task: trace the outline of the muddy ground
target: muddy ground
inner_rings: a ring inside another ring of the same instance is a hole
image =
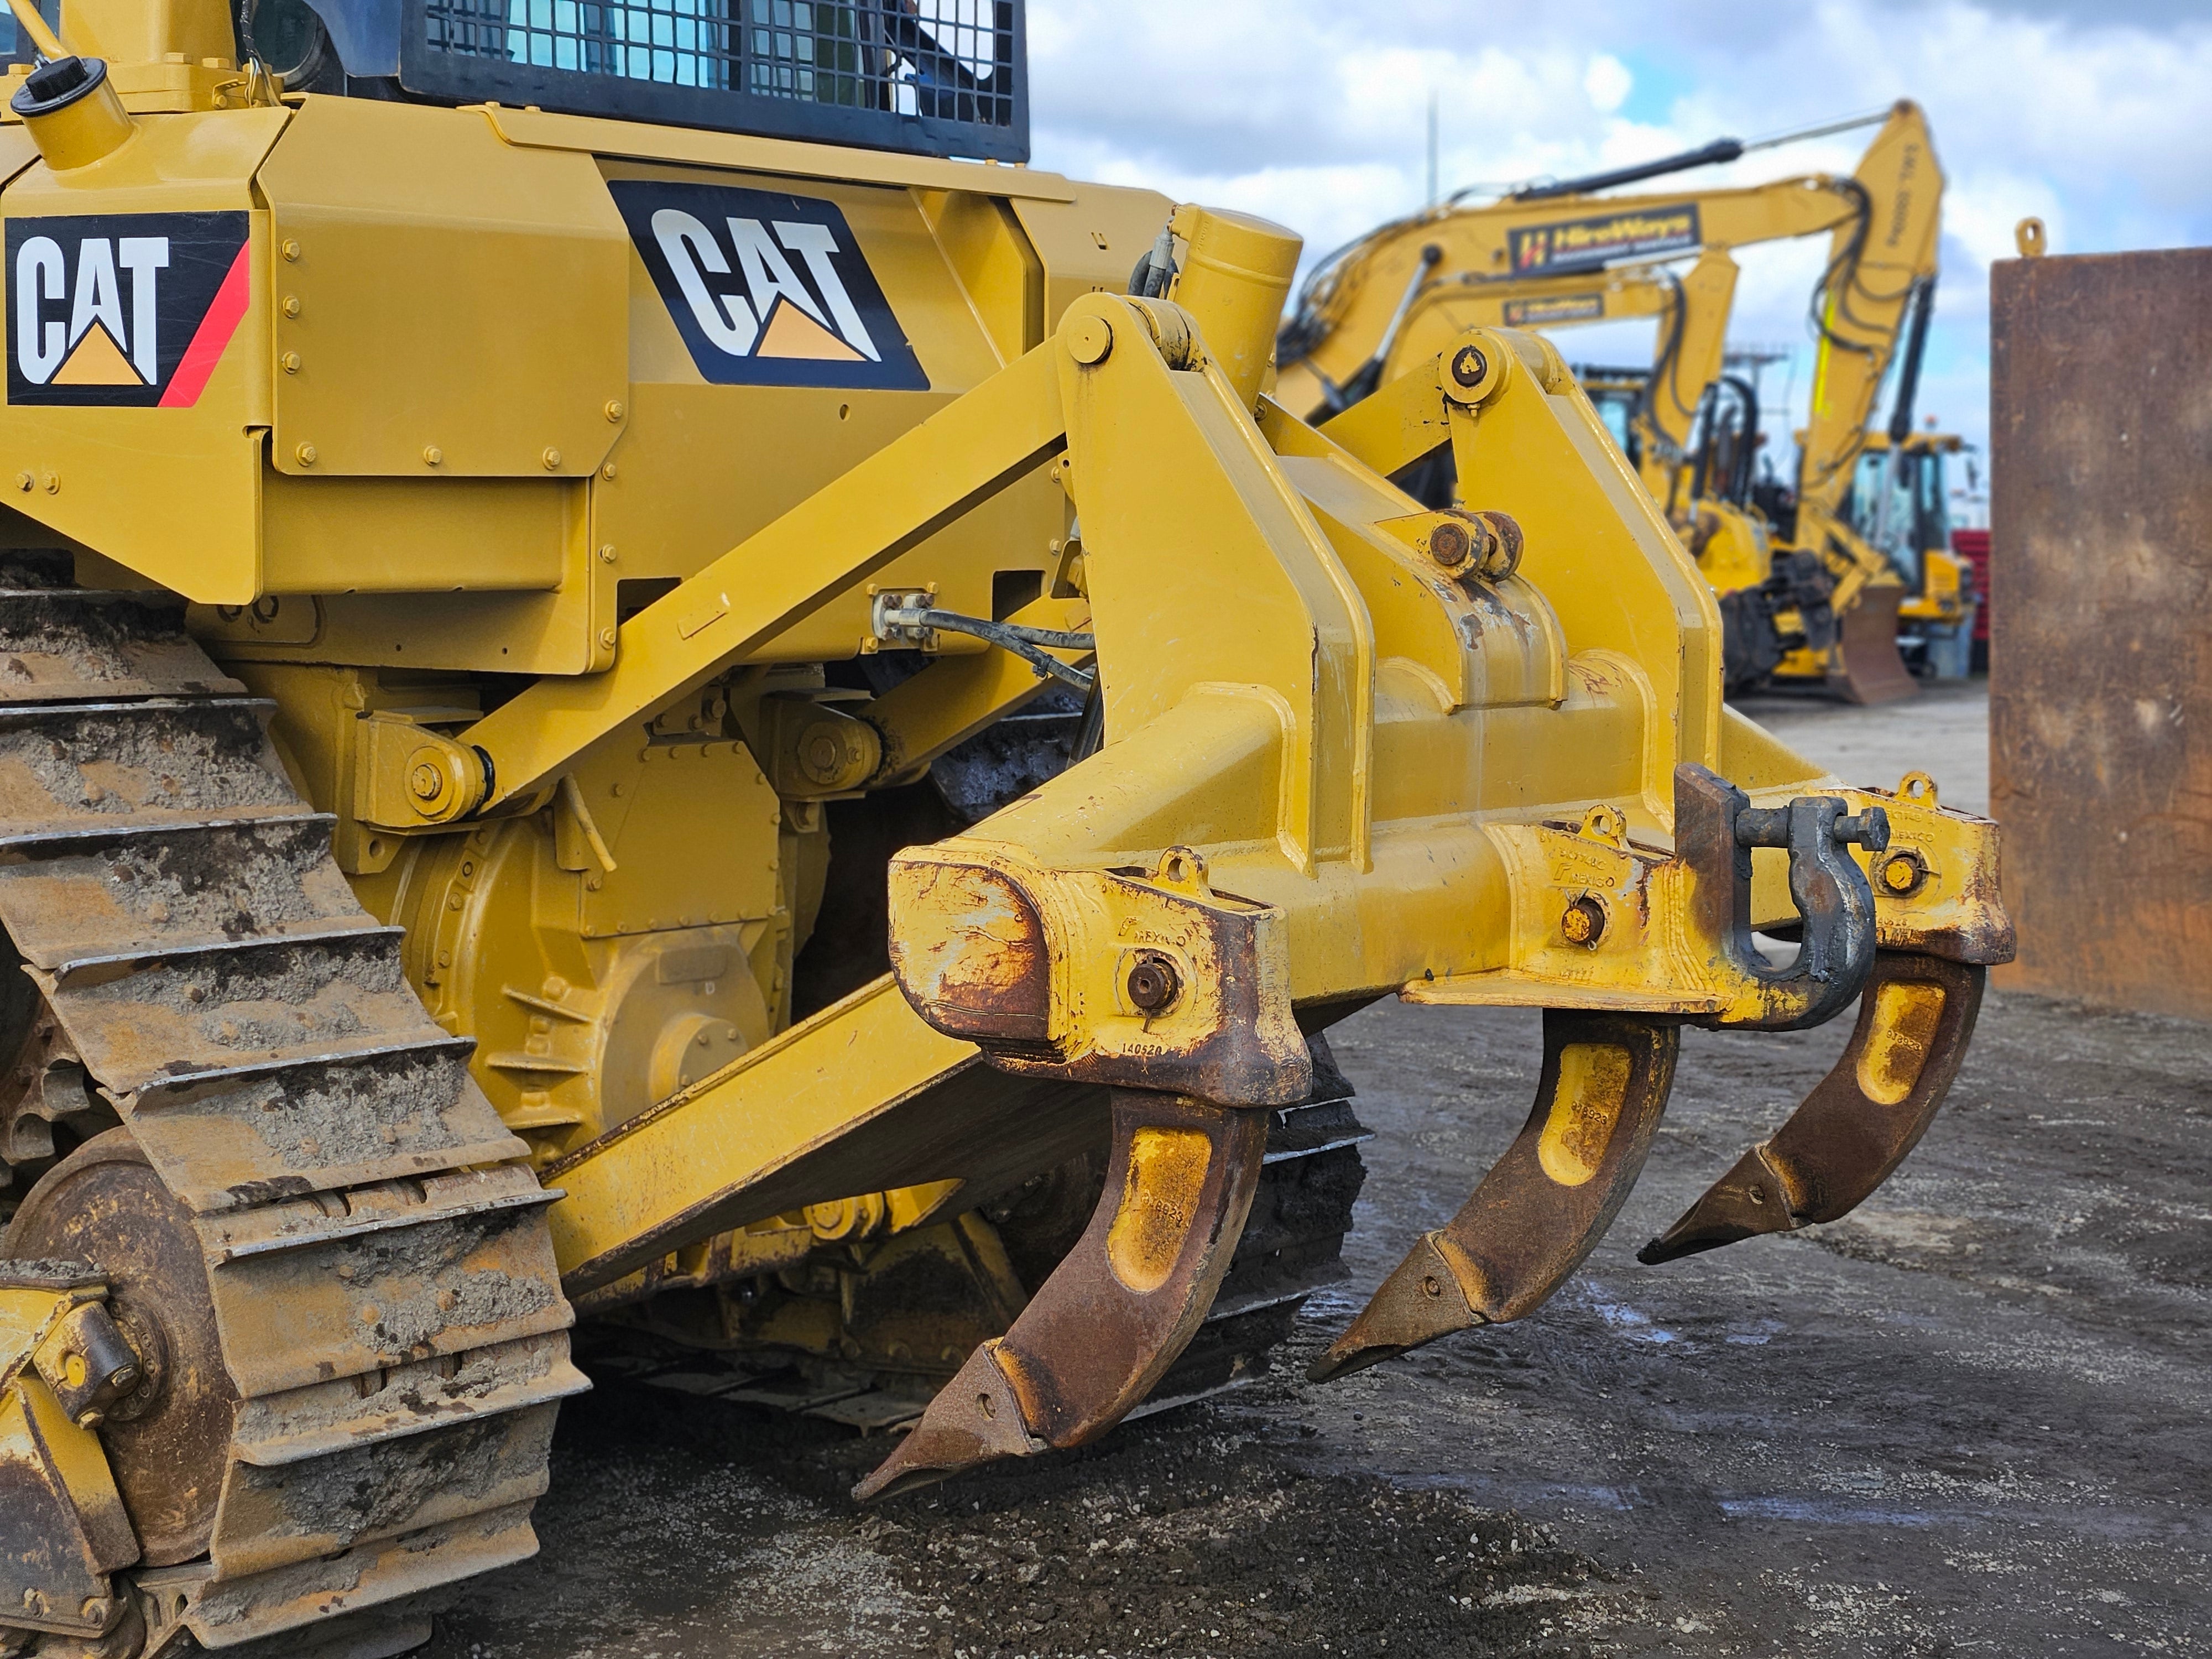
[[[1632,1255],[1822,1074],[1846,1035],[1688,1036],[1668,1123],[1614,1232],[1561,1296],[1525,1323],[1462,1336],[1328,1388],[1305,1383],[1302,1368],[1420,1231],[1446,1220],[1527,1113],[1539,1049],[1535,1015],[1375,1006],[1333,1034],[1376,1135],[1344,1292],[1316,1298],[1276,1375],[1232,1396],[1128,1425],[1085,1455],[1048,1458],[858,1513],[842,1494],[885,1443],[738,1407],[610,1385],[565,1410],[538,1559],[489,1581],[443,1626],[435,1659],[728,1659],[805,1655],[1699,1655],[1850,1656],[2212,1654],[2212,1029],[1996,994],[1949,1106],[1901,1175],[1846,1222],[1646,1270]],[[1977,805],[1971,771],[1976,700],[1953,695],[1916,738],[1894,711],[1772,711],[1800,747],[1856,746],[1852,773],[1875,776],[1897,757],[1956,778],[1958,804]]]

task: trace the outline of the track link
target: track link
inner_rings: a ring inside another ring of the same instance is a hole
[[[434,1024],[404,977],[398,933],[362,912],[329,853],[331,821],[300,800],[268,739],[270,707],[222,676],[186,635],[179,599],[66,588],[66,560],[14,554],[0,565],[0,920],[97,1097],[121,1123],[48,1169],[23,1198],[5,1238],[9,1255],[100,1256],[94,1189],[152,1178],[204,1285],[120,1283],[115,1302],[149,1311],[204,1298],[220,1345],[211,1390],[221,1430],[205,1445],[160,1435],[159,1414],[102,1430],[144,1544],[117,1659],[215,1649],[267,1659],[381,1659],[428,1638],[427,1605],[442,1586],[530,1555],[557,1401],[588,1385],[572,1364],[542,1189],[467,1068],[469,1045]],[[208,1498],[154,1526],[153,1510],[193,1480]],[[42,1650],[0,1614],[0,1651]],[[196,1356],[170,1352],[171,1376]]]

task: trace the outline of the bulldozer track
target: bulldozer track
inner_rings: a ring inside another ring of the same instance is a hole
[[[1260,1182],[1228,1273],[1199,1331],[1152,1392],[1128,1415],[1133,1419],[1209,1397],[1267,1376],[1272,1354],[1290,1338],[1300,1310],[1311,1295],[1348,1277],[1340,1252],[1366,1173],[1358,1147],[1372,1137],[1356,1115],[1352,1086],[1337,1069],[1323,1038],[1312,1039],[1316,1084],[1305,1102],[1273,1110]],[[694,1350],[674,1352],[666,1341],[611,1325],[595,1326],[588,1364],[596,1374],[684,1395],[718,1399],[822,1419],[871,1431],[899,1430],[918,1419],[929,1397],[912,1384],[844,1369],[817,1376],[755,1368],[758,1357]]]
[[[330,820],[299,799],[267,734],[270,707],[222,675],[185,633],[183,600],[163,593],[70,588],[65,557],[12,555],[0,560],[0,919],[88,1085],[71,1126],[117,1122],[39,1175],[9,1225],[6,1255],[100,1260],[102,1217],[125,1215],[143,1256],[161,1233],[204,1285],[156,1283],[104,1266],[123,1316],[171,1321],[167,1386],[201,1407],[198,1430],[161,1403],[101,1431],[147,1558],[125,1575],[137,1593],[110,1641],[114,1659],[152,1659],[198,1647],[290,1659],[380,1659],[428,1638],[428,1607],[441,1587],[530,1555],[557,1401],[588,1386],[568,1358],[571,1310],[561,1293],[544,1211],[552,1200],[466,1068],[471,1045],[434,1024],[404,975],[398,933],[362,911],[330,851]],[[156,1517],[157,1492],[198,1459],[192,1504]],[[192,1352],[187,1307],[210,1310],[217,1352]],[[0,1612],[0,1652],[40,1654],[41,1638],[8,1629]]]

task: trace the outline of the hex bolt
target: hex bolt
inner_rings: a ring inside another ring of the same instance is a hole
[[[1891,854],[1878,866],[1877,873],[1881,888],[1889,896],[1905,897],[1917,893],[1925,884],[1930,872],[1925,860],[1916,849],[1905,848]]]
[[[1454,355],[1449,369],[1455,383],[1463,388],[1471,388],[1480,383],[1489,372],[1489,364],[1484,353],[1472,344],[1460,348]]]
[[[1588,948],[1595,948],[1601,939],[1606,927],[1606,913],[1600,901],[1586,893],[1571,902],[1562,914],[1560,924],[1562,933],[1570,942]]]
[[[1180,977],[1173,962],[1162,955],[1149,954],[1140,958],[1129,970],[1126,985],[1131,1002],[1139,1010],[1148,1014],[1159,1012],[1171,1006],[1178,998],[1182,990]]]
[[[1869,806],[1863,813],[1837,817],[1832,833],[1838,844],[1858,844],[1869,852],[1881,852],[1888,846],[1890,825],[1886,810],[1879,806]]]

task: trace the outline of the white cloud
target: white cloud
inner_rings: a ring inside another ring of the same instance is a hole
[[[1753,137],[1916,97],[1927,108],[1947,181],[1942,287],[1923,407],[1978,442],[1986,426],[1987,265],[2013,254],[2013,225],[2027,214],[2045,218],[2059,253],[2212,241],[2212,11],[2155,0],[1821,0],[1799,7],[1746,6],[1739,0],[1493,0],[1479,11],[1443,0],[1033,0],[1030,20],[1037,164],[1261,213],[1298,229],[1317,253],[1420,205],[1425,194],[1426,109],[1437,94],[1445,187],[1572,174],[1689,149],[1723,134]],[[1799,362],[1767,371],[1770,398],[1792,376],[1801,406],[1811,356],[1803,313],[1823,243],[1746,248],[1731,342],[1796,346]],[[1855,166],[1863,132],[1757,153],[1703,179],[1738,182]]]
[[[1584,75],[1583,86],[1595,109],[1608,114],[1619,110],[1633,88],[1634,78],[1631,71],[1618,58],[1606,52],[1593,57]]]

